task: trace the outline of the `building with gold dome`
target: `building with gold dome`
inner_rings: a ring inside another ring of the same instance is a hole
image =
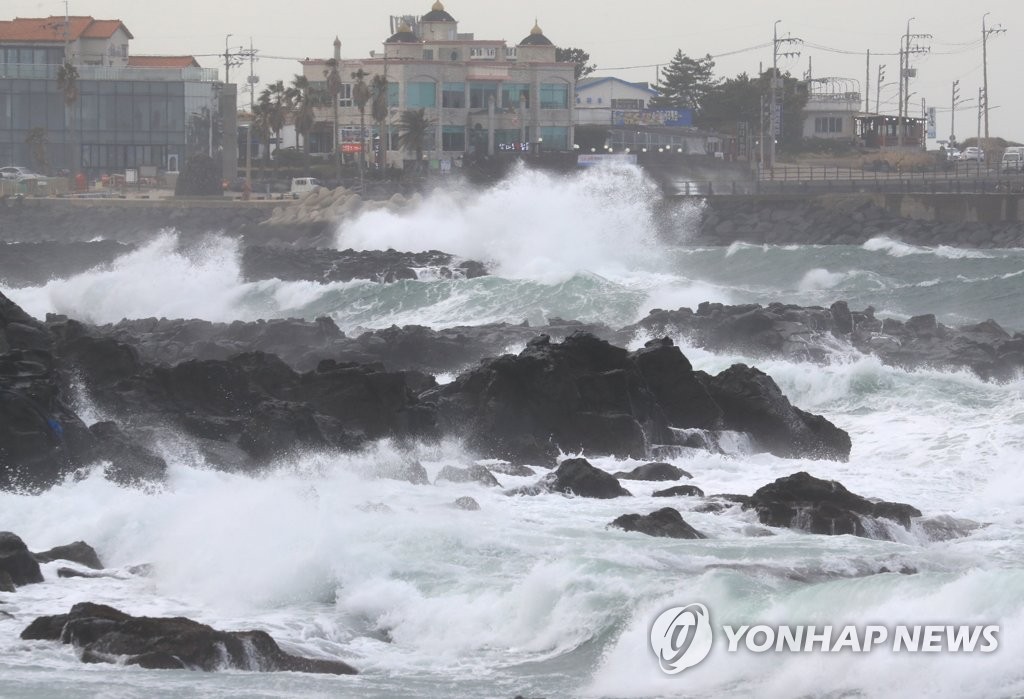
[[[355,152],[361,143],[359,111],[353,100],[354,75],[361,70],[368,85],[377,75],[386,77],[389,109],[382,139],[366,106],[366,150],[385,147],[387,164],[401,167],[415,155],[399,148],[398,125],[401,112],[423,108],[432,125],[424,155],[435,165],[470,154],[481,155],[542,147],[546,151],[571,150],[573,142],[574,63],[556,61],[556,48],[536,22],[522,41],[511,43],[503,39],[477,39],[473,34],[460,32],[457,21],[439,0],[422,16],[391,17],[390,35],[384,40],[382,50],[372,52],[367,58],[343,58],[337,41],[334,54],[342,84],[338,99],[339,145],[343,152]],[[317,108],[318,130],[310,139],[312,152],[330,152],[333,146],[333,105]],[[317,87],[324,89],[332,61],[325,59],[302,60],[303,74]]]

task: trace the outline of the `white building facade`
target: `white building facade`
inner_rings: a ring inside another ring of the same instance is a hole
[[[579,81],[576,88],[575,107],[576,123],[581,125],[586,124],[616,124],[616,112],[636,112],[648,109],[650,102],[658,93],[646,83],[633,83],[614,77],[584,78]]]
[[[394,33],[385,41],[383,50],[363,59],[341,59],[340,42],[336,42],[336,59],[342,84],[338,110],[338,139],[342,152],[350,152],[365,141],[367,151],[384,145],[387,164],[402,167],[413,155],[399,147],[399,118],[403,111],[423,109],[432,126],[425,144],[425,157],[438,161],[455,159],[467,154],[488,155],[542,144],[545,151],[564,151],[573,148],[574,63],[556,61],[556,48],[536,24],[524,39],[512,47],[503,40],[478,40],[473,34],[459,33],[457,22],[438,0],[425,16],[393,18]],[[360,113],[352,98],[356,72],[363,71],[368,86],[378,74],[387,80],[389,114],[382,131],[373,121],[369,104],[365,110],[366,133],[360,136]],[[321,128],[333,123],[333,104],[315,109],[321,138],[310,139],[313,152],[331,151],[331,128]],[[332,63],[322,58],[303,60],[303,75],[322,92]]]

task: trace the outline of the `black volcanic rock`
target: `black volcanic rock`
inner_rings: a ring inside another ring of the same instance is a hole
[[[665,507],[647,515],[633,514],[626,514],[617,518],[609,525],[627,531],[638,532],[655,537],[665,537],[683,539],[702,539],[707,537],[687,523],[676,509]]]
[[[89,432],[96,439],[92,451],[92,458],[97,461],[103,461],[111,463],[105,470],[106,477],[116,483],[132,486],[145,482],[160,482],[166,477],[167,461],[144,445],[143,441],[132,436],[113,421],[100,421],[89,426]]]
[[[993,320],[957,327],[949,327],[937,322],[933,314],[918,315],[904,322],[890,318],[876,319],[872,308],[852,312],[845,301],[837,301],[828,308],[799,306],[775,303],[764,306],[753,304],[730,306],[717,303],[701,303],[695,312],[686,307],[674,311],[654,310],[637,324],[622,329],[616,337],[629,338],[638,332],[661,335],[683,334],[696,345],[712,351],[739,351],[754,357],[781,357],[796,361],[826,362],[838,350],[854,350],[877,356],[886,364],[902,367],[968,368],[985,380],[1010,380],[1024,368],[1024,336],[1012,336]]]
[[[60,377],[54,368],[52,356],[45,352],[17,350],[0,355],[0,490],[15,488],[36,491],[51,486],[73,470],[91,462],[96,441],[88,429],[64,402]]]
[[[760,448],[783,458],[806,457],[846,461],[852,448],[849,435],[822,417],[805,412],[793,406],[770,377],[757,369],[741,364],[737,364],[715,376],[706,378],[708,392],[723,411],[723,421],[726,428],[749,434]]]
[[[704,497],[704,491],[698,487],[693,485],[680,485],[652,492],[652,497],[677,497],[681,496],[690,497]]]
[[[90,545],[83,541],[77,541],[70,544],[55,547],[47,551],[32,554],[36,561],[40,563],[46,563],[56,560],[67,560],[99,571],[103,566],[96,551]]]
[[[312,371],[324,358],[346,363],[383,363],[391,370],[417,370],[432,373],[462,370],[484,358],[498,355],[510,346],[523,345],[541,332],[557,338],[581,330],[611,337],[612,331],[605,326],[551,318],[546,326],[532,327],[526,324],[496,323],[435,329],[415,325],[397,326],[367,331],[355,337],[347,337],[328,316],[311,321],[293,318],[224,323],[201,320],[135,319],[89,328],[91,336],[110,338],[134,349],[143,362],[173,364],[192,359],[227,359],[238,354],[257,351],[277,355],[297,371]],[[71,325],[82,326],[61,316],[51,315],[46,320],[52,331],[66,333]]]
[[[28,584],[44,582],[38,563],[19,536],[11,532],[0,532],[0,573],[6,574],[14,585],[20,587]]]
[[[80,603],[73,606],[68,614],[38,618],[21,633],[24,640],[59,640],[81,650],[81,659],[85,662],[121,663],[151,669],[183,669],[209,671],[228,669],[265,672],[272,671],[288,671],[329,674],[357,674],[356,670],[343,661],[305,658],[285,653],[269,635],[262,631],[224,632],[186,618],[165,618],[133,617],[109,606],[90,603]]]
[[[886,528],[875,521],[880,518],[894,521],[909,530],[911,517],[921,517],[921,512],[906,503],[875,502],[850,492],[841,483],[816,478],[803,471],[780,479],[757,490],[742,508],[756,510],[761,524],[798,529],[817,534],[835,535],[846,534],[879,539],[891,538]]]
[[[434,482],[445,481],[456,483],[460,483],[475,482],[488,487],[500,487],[500,483],[491,472],[485,466],[479,465],[474,465],[464,469],[448,465],[442,468]]]
[[[561,343],[552,343],[546,335],[533,339],[519,356],[507,355],[484,362],[447,385],[421,394],[421,400],[436,404],[442,430],[464,436],[471,447],[486,456],[528,463],[547,463],[560,451],[645,458],[651,445],[679,444],[671,428],[696,428],[695,423],[751,432],[756,444],[781,456],[814,456],[819,458],[846,459],[850,449],[848,436],[825,419],[794,409],[767,375],[739,365],[713,378],[693,370],[678,350],[663,339],[633,354],[586,333],[576,332]],[[670,403],[669,418],[662,405]]]
[[[386,283],[406,279],[418,279],[417,269],[434,268],[440,276],[470,278],[485,276],[487,272],[482,264],[474,261],[459,261],[450,254],[437,251],[414,253],[394,251],[365,251],[325,249],[321,248],[300,250],[288,247],[249,246],[244,249],[241,262],[243,277],[249,281],[276,278],[285,281],[307,280],[321,283],[344,282],[360,279]]]
[[[653,481],[674,481],[683,478],[692,478],[692,475],[683,469],[664,462],[653,462],[639,466],[628,472],[618,472],[612,475],[619,479]]]
[[[607,499],[632,495],[629,491],[622,487],[614,476],[593,466],[587,460],[580,458],[565,459],[555,471],[543,477],[537,484],[540,488],[550,491],[590,498]]]
[[[436,403],[445,429],[464,434],[471,447],[486,455],[521,463],[547,463],[561,450],[567,452],[587,451],[642,458],[647,452],[647,440],[664,443],[671,439],[666,418],[637,368],[628,360],[628,352],[586,333],[575,333],[558,345],[545,336],[536,337],[519,356],[506,355],[487,361],[448,384],[423,395],[423,399]]]
[[[700,428],[711,428],[718,424],[721,418],[721,410],[708,393],[707,389],[697,378],[689,361],[669,338],[648,341],[644,348],[634,353],[630,357],[661,407],[669,424],[679,427]]]

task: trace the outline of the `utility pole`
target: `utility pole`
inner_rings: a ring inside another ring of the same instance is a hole
[[[955,114],[959,101],[959,80],[954,80],[952,84],[951,99],[951,116],[950,135],[949,139],[951,148],[956,143],[955,131]]]
[[[911,54],[926,53],[930,51],[930,47],[922,47],[916,45],[912,48],[910,43],[912,39],[929,39],[933,37],[929,34],[910,34],[910,24],[916,17],[912,17],[907,20],[905,33],[901,39],[899,82],[899,97],[897,131],[897,146],[902,148],[904,140],[904,118],[908,116],[909,86],[909,80],[911,76],[910,61]]]
[[[983,89],[985,98],[984,117],[984,135],[987,140],[989,137],[989,108],[988,110],[989,95],[987,75],[987,38],[991,34],[1005,33],[1006,30],[999,25],[990,29],[986,28],[986,18],[990,13],[986,12],[983,16],[982,21],[982,37],[983,59]]]
[[[865,107],[864,109],[865,113],[870,113],[870,76],[871,72],[870,65],[871,64],[870,49],[868,49],[866,53],[866,65],[865,84],[864,91]]]
[[[227,34],[225,37],[225,50],[224,54],[225,66],[225,78],[224,80],[225,84],[230,83],[229,76],[229,72],[231,63],[230,58],[230,51],[229,47],[228,42],[232,34]]]
[[[886,64],[881,64],[878,68],[878,75],[876,83],[876,107],[875,114],[880,114],[880,93],[883,82],[884,81]]]
[[[254,93],[260,78],[254,74],[254,67],[256,50],[253,47],[252,37],[250,37],[250,48],[248,53],[250,68],[250,73],[248,79],[248,87],[250,94],[250,114],[254,114]]]
[[[781,130],[779,122],[780,112],[776,91],[779,81],[777,64],[779,55],[779,46],[783,43],[790,43],[794,44],[803,42],[800,38],[787,37],[779,39],[776,26],[783,20],[776,20],[773,27],[773,65],[770,86],[769,125],[769,166],[773,172],[776,156],[776,139],[780,134]],[[782,56],[787,58],[799,56],[800,52],[783,52]]]
[[[984,95],[984,88],[979,87],[978,96],[977,125],[977,146],[981,149],[981,141],[982,115],[985,108],[984,103],[985,100]]]

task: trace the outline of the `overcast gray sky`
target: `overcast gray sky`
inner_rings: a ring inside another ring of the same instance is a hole
[[[678,48],[691,56],[737,53],[715,59],[720,76],[757,72],[759,64],[770,65],[773,22],[780,19],[779,33],[804,39],[800,57],[780,60],[780,68],[802,76],[812,61],[814,77],[849,77],[861,91],[866,73],[865,49],[872,49],[870,94],[873,106],[878,63],[886,64],[886,83],[882,92],[882,110],[895,112],[897,60],[896,53],[910,17],[912,33],[931,34],[931,54],[913,59],[919,75],[912,83],[912,113],[918,112],[921,98],[939,108],[938,127],[940,139],[949,135],[951,81],[959,79],[962,99],[973,99],[957,112],[957,134],[961,139],[977,134],[977,92],[982,83],[981,16],[988,11],[987,26],[1005,28],[1007,33],[989,35],[990,134],[1024,142],[1024,85],[1020,73],[1024,60],[1024,0],[774,0],[723,0],[704,2],[673,0],[448,0],[444,6],[459,22],[460,31],[516,43],[528,34],[536,16],[546,35],[557,45],[587,49],[603,75],[654,82],[656,64],[666,64]],[[290,78],[300,67],[292,58],[329,57],[335,35],[341,37],[344,57],[365,56],[388,36],[389,15],[426,13],[434,0],[220,0],[69,0],[71,14],[122,19],[135,36],[132,53],[193,53],[205,67],[218,67],[218,59],[207,54],[223,53],[227,33],[231,47],[248,45],[250,36],[262,56],[255,69],[264,82]],[[64,0],[2,0],[0,17],[63,15]]]

